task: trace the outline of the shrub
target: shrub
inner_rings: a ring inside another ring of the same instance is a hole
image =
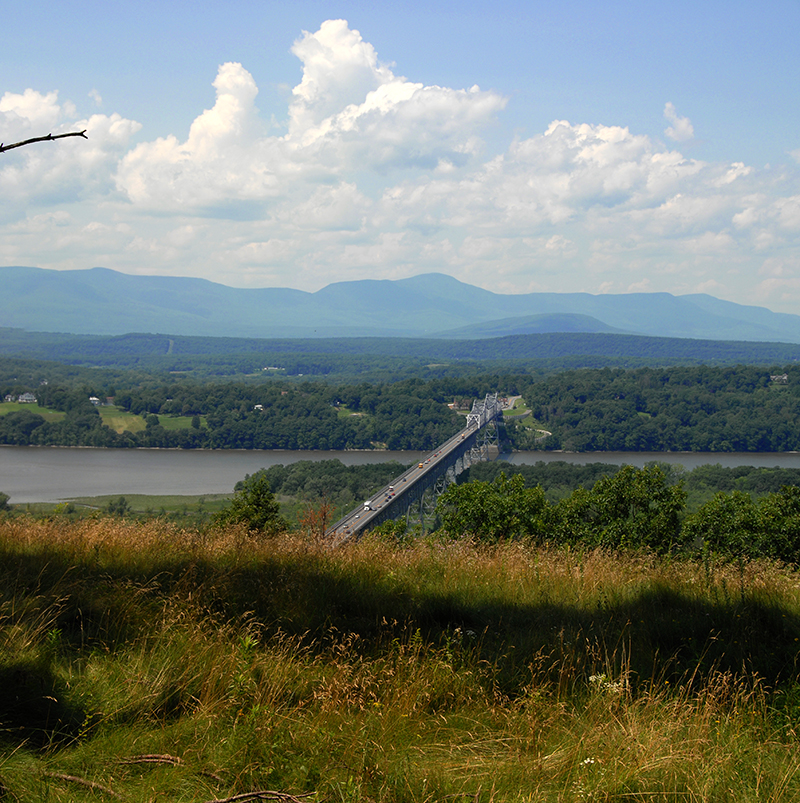
[[[270,489],[269,483],[263,475],[256,474],[246,480],[235,494],[230,505],[215,515],[214,519],[217,524],[223,525],[238,523],[246,524],[250,530],[273,534],[286,529],[286,523],[279,514],[279,505]]]

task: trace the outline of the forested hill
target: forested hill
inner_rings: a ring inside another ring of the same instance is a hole
[[[116,336],[100,336],[26,332],[18,329],[0,329],[0,356],[53,361],[74,365],[113,368],[131,367],[162,372],[188,371],[203,375],[231,376],[261,374],[267,367],[284,376],[334,376],[338,379],[370,379],[371,374],[383,381],[432,372],[445,375],[459,375],[490,370],[550,372],[567,368],[691,365],[785,365],[800,360],[800,345],[790,344],[660,338],[606,333],[560,333],[517,335],[473,341],[459,340],[392,338],[266,339],[222,338],[135,334]]]

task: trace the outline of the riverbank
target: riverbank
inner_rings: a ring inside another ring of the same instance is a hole
[[[0,446],[0,491],[9,495],[11,504],[54,502],[78,497],[128,494],[198,496],[231,493],[236,482],[262,468],[302,461],[338,460],[347,465],[395,462],[405,468],[422,458],[426,453],[409,451],[335,451],[116,449],[76,447],[34,447]],[[653,461],[682,466],[688,470],[704,465],[800,468],[800,453],[729,453],[613,452],[578,453],[534,451],[501,455],[500,460],[513,464],[564,462],[575,464],[604,463],[641,467]]]

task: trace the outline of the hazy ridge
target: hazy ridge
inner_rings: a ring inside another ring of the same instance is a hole
[[[587,333],[619,333],[675,338],[800,343],[800,316],[725,301],[703,294],[676,296],[664,292],[608,295],[541,293],[505,295],[474,287],[442,274],[428,274],[401,280],[367,280],[333,283],[314,293],[284,288],[240,289],[196,278],[127,275],[103,268],[63,271],[15,266],[0,268],[0,326],[30,331],[104,335],[120,335],[133,332],[212,337],[269,338],[373,337],[416,337],[465,339],[559,332]]]

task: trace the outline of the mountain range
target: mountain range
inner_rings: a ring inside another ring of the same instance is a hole
[[[438,272],[399,280],[358,280],[331,284],[314,293],[284,288],[239,289],[202,279],[124,274],[104,268],[63,271],[18,266],[0,267],[0,326],[30,331],[114,335],[136,332],[215,337],[278,338],[338,337],[438,337],[454,339],[477,339],[558,332],[583,333],[615,333],[700,339],[800,343],[800,316],[724,301],[705,294],[634,293],[630,294],[544,293],[508,295],[477,288]]]

